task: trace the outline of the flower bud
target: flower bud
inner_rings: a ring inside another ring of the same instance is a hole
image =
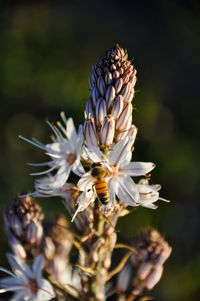
[[[106,115],[106,105],[105,100],[101,97],[100,97],[97,102],[95,115],[96,117],[96,121],[97,127],[100,127],[102,124]]]
[[[106,146],[110,146],[112,144],[114,136],[115,128],[115,121],[112,116],[113,115],[108,115],[104,120],[100,133],[100,140],[102,145]]]
[[[123,97],[120,95],[114,100],[112,109],[111,114],[115,120],[116,119],[117,119],[121,113],[122,112],[124,103],[123,102]]]
[[[94,118],[94,113],[93,108],[92,99],[90,96],[86,104],[86,115],[87,117],[90,116]]]
[[[92,93],[91,94],[93,107],[95,108],[95,107],[100,96],[99,97],[99,93],[97,87],[95,87],[92,89]]]
[[[98,90],[101,96],[104,97],[105,93],[105,89],[106,89],[105,83],[102,77],[100,77],[102,76],[98,77],[97,84]]]
[[[116,123],[116,129],[120,131],[127,130],[130,126],[128,125],[132,123],[132,107],[131,103],[127,103],[124,107]]]
[[[123,84],[123,80],[121,77],[119,78],[115,81],[115,86],[114,84],[116,93],[117,94],[121,91]]]
[[[115,88],[113,86],[109,86],[106,91],[105,98],[106,98],[107,110],[110,110],[108,109],[112,106],[115,96]]]
[[[108,87],[111,83],[112,85],[112,74],[113,73],[109,72],[105,74],[105,83]]]
[[[25,197],[18,197],[5,209],[4,214],[5,231],[9,238],[9,242],[11,247],[15,254],[19,256],[24,259],[26,256],[26,251],[35,253],[34,249],[40,249],[41,240],[43,235],[43,228],[41,223],[43,218],[43,214],[39,205],[35,202],[33,198],[27,196]]]
[[[129,83],[125,84],[121,92],[120,93],[123,97],[124,102],[127,96],[131,90],[131,85],[132,84]]]
[[[96,147],[98,147],[98,139],[96,131],[95,122],[94,124],[94,119],[90,116],[86,121],[85,119],[84,128],[84,135],[87,143],[92,145]]]

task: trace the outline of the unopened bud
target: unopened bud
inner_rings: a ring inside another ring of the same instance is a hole
[[[109,86],[106,91],[105,97],[106,99],[107,109],[110,110],[108,109],[112,106],[115,96],[115,88],[113,86]]]
[[[131,124],[132,120],[132,107],[131,103],[127,103],[123,109],[123,110],[118,119],[116,123],[116,129],[120,131],[126,130],[130,127],[129,124]]]
[[[121,113],[123,109],[124,104],[123,101],[123,97],[120,95],[114,100],[112,109],[111,114],[115,120],[116,119],[117,119]]]
[[[105,87],[106,89],[105,83],[102,77],[100,77],[102,76],[98,77],[97,84],[98,90],[101,96],[104,97],[105,95]]]
[[[103,122],[106,115],[106,105],[105,100],[101,97],[100,97],[97,102],[96,107],[96,114],[95,112],[96,116],[95,114],[96,118],[96,123],[98,127],[102,125]]]
[[[117,94],[121,91],[123,84],[123,80],[121,77],[117,79],[114,86],[115,86],[116,94]]]
[[[113,115],[108,115],[104,120],[100,133],[100,136],[101,144],[105,146],[110,146],[112,144],[114,136],[115,128],[115,121],[112,116]]]
[[[156,266],[155,269],[153,269],[147,278],[145,282],[145,288],[149,290],[150,290],[160,281],[163,271],[163,265],[158,265],[160,266]]]
[[[86,104],[86,116],[89,117],[87,116],[92,116],[94,119],[94,114],[92,102],[92,98],[90,96]]]
[[[94,119],[91,117],[89,117],[86,121],[85,119],[84,128],[84,135],[87,143],[96,147],[98,147],[98,139],[95,126]]]
[[[92,95],[92,102],[94,109],[95,107],[100,96],[99,97],[99,93],[97,87],[94,87],[92,90],[91,97]]]

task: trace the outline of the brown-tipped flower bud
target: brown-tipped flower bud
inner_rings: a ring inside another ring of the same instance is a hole
[[[111,114],[115,120],[116,119],[117,119],[121,113],[123,109],[124,104],[123,102],[123,98],[120,94],[114,101],[112,109]]]
[[[92,98],[92,103],[94,107],[95,107],[100,96],[98,91],[97,87],[94,87],[92,90],[91,96]]]
[[[15,254],[16,254],[22,258],[26,258],[26,252],[30,252],[34,253],[38,249],[40,249],[41,240],[43,235],[43,228],[41,223],[43,218],[43,214],[40,206],[36,203],[34,199],[28,196],[24,197],[18,197],[8,206],[6,208],[4,212],[4,221],[6,234],[8,235],[10,245]]]
[[[84,124],[86,142],[96,147],[103,141],[99,141],[100,133],[102,130],[103,118],[108,115],[111,114],[115,120],[118,119],[115,130],[120,131],[128,130],[131,126],[132,120],[132,107],[131,102],[134,96],[134,87],[136,80],[136,71],[128,59],[127,51],[117,45],[107,51],[104,57],[92,66],[92,71],[89,76],[90,90],[90,97],[86,106],[86,112],[87,118]],[[88,122],[89,118],[89,113],[94,119],[95,128]],[[121,134],[116,138],[117,133],[115,133],[115,142],[121,140]],[[105,104],[106,106],[106,112],[105,109]]]
[[[105,100],[101,97],[100,97],[97,102],[96,107],[96,121],[97,127],[100,127],[102,124],[106,115],[106,105]]]
[[[167,260],[171,253],[172,249],[169,245],[160,234],[157,230],[151,230],[144,233],[139,237],[135,239],[132,245],[137,251],[137,253],[133,254],[125,269],[129,269],[129,282],[126,278],[126,286],[125,291],[129,293],[134,296],[139,296],[143,294],[147,290],[151,290],[159,281],[162,275],[164,262]],[[122,284],[122,276],[124,276],[124,270],[122,270],[119,275],[117,284],[118,290],[121,290]],[[132,274],[130,271],[130,267],[132,263]],[[133,270],[134,272],[134,281],[133,278]]]
[[[108,115],[104,120],[100,133],[100,136],[101,144],[105,146],[110,146],[113,142],[114,135],[115,129],[115,121],[112,116],[113,115]]]
[[[94,113],[92,99],[90,96],[86,104],[86,116],[90,116],[94,118]]]
[[[123,131],[129,129],[131,125],[132,121],[132,105],[129,103],[127,103],[124,107],[116,123],[116,129],[120,131]]]
[[[96,147],[98,147],[98,139],[95,126],[94,120],[90,115],[89,118],[85,121],[84,126],[84,135],[87,142],[87,143],[92,145]]]
[[[105,98],[106,100],[107,106],[107,110],[109,110],[109,109],[112,105],[115,98],[115,93],[116,95],[115,88],[113,86],[109,86],[106,90]]]

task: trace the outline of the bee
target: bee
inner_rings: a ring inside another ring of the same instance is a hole
[[[104,205],[106,205],[109,201],[109,195],[108,186],[105,180],[106,175],[107,177],[107,172],[103,167],[102,163],[100,162],[96,162],[98,163],[93,163],[91,166],[91,174],[94,178],[95,179],[93,187],[94,185],[96,192],[96,193],[100,202]]]

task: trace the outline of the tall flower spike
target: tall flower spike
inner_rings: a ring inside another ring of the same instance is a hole
[[[112,115],[116,125],[114,129],[114,140],[119,141],[121,137],[118,134],[126,130],[129,137],[129,128],[131,127],[132,119],[132,106],[131,102],[134,96],[134,88],[136,81],[136,71],[128,59],[127,51],[123,49],[118,45],[115,45],[112,49],[108,50],[105,56],[95,64],[93,66],[89,77],[90,91],[90,96],[86,105],[86,110],[87,118],[85,122],[84,130],[86,142],[95,146],[102,144],[102,139],[100,133],[102,132],[103,122],[106,116]],[[90,138],[91,135],[88,134],[88,121],[89,115],[93,117],[96,128],[92,130],[95,134],[95,140]],[[110,144],[105,146],[110,147]],[[113,132],[113,129],[109,130]]]
[[[43,233],[43,228],[41,223],[43,219],[43,215],[42,211],[40,207],[34,200],[34,199],[28,196],[21,198],[19,195],[4,211],[4,222],[6,234],[7,234],[9,239],[9,243],[14,253],[21,258],[24,259],[27,257],[27,252],[32,252],[34,255],[35,251],[40,251],[40,246]]]

